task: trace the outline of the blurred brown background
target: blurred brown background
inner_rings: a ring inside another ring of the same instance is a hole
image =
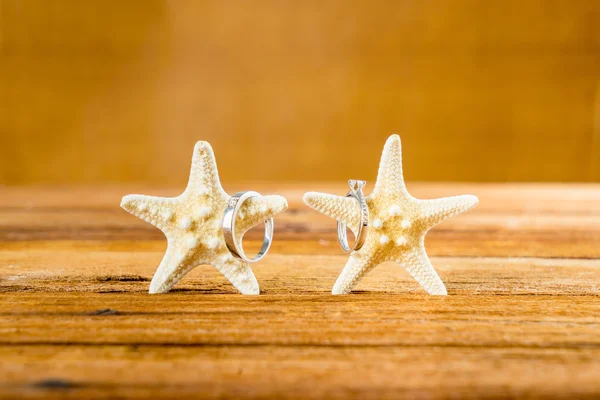
[[[194,142],[207,139],[213,145],[223,180],[298,180],[363,178],[374,180],[383,143],[390,133],[400,133],[403,140],[406,178],[410,180],[507,181],[600,181],[600,0],[570,0],[302,1],[244,1],[0,0],[0,183],[94,183],[126,181],[185,184]]]

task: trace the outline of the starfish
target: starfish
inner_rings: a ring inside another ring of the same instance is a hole
[[[332,294],[348,294],[364,275],[381,263],[388,261],[394,261],[402,265],[407,271],[430,295],[447,295],[447,290],[429,260],[424,245],[425,234],[432,228],[450,217],[471,209],[478,204],[478,198],[472,195],[467,195],[430,200],[420,200],[413,197],[407,192],[403,177],[401,158],[401,144],[399,135],[391,135],[385,144],[374,189],[370,196],[365,198],[368,207],[369,219],[369,229],[366,240],[362,248],[351,253],[348,262],[338,278],[332,290]],[[304,202],[313,209],[347,224],[355,235],[360,222],[360,209],[355,198],[312,192],[304,194]]]
[[[239,260],[233,257],[227,249],[222,232],[222,222],[223,214],[230,196],[224,191],[220,183],[214,153],[209,143],[200,141],[195,145],[188,186],[181,195],[173,198],[166,198],[138,195],[126,195],[123,199],[120,207],[160,229],[167,238],[168,246],[165,254],[151,282],[149,293],[166,293],[192,269],[201,264],[210,264],[218,270],[243,294],[259,294],[259,285],[248,263]],[[287,200],[281,196],[261,196],[250,198],[243,203],[236,217],[236,236],[240,240],[248,230],[287,209]]]

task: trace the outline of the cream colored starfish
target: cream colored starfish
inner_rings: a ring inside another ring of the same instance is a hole
[[[369,213],[369,229],[366,241],[361,249],[352,253],[345,267],[333,287],[332,294],[348,294],[365,274],[381,263],[387,261],[394,261],[402,265],[417,282],[429,293],[435,295],[447,295],[447,290],[431,264],[424,246],[425,235],[430,229],[450,217],[468,210],[478,204],[477,196],[467,195],[431,200],[420,200],[413,197],[406,190],[403,178],[401,159],[401,143],[398,135],[392,135],[385,144],[374,190],[366,199]],[[357,200],[353,198],[312,192],[304,194],[304,202],[312,208],[328,216],[346,223],[355,234],[360,221],[360,213]]]
[[[220,183],[215,159],[211,146],[206,142],[198,142],[195,146],[188,186],[182,194],[173,198],[165,198],[137,195],[128,195],[123,198],[121,207],[132,214],[159,228],[166,236],[168,243],[166,252],[150,284],[149,293],[163,293],[168,291],[187,273],[200,264],[210,264],[218,270],[243,294],[259,294],[259,285],[248,263],[235,259],[226,248],[221,226],[224,210],[230,197],[223,189]],[[262,196],[248,199],[241,207],[236,219],[236,236],[240,239],[249,229],[287,209],[287,200],[281,196]]]

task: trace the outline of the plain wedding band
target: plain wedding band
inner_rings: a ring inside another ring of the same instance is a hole
[[[261,195],[254,191],[243,191],[234,194],[229,200],[225,209],[223,218],[222,227],[225,242],[228,249],[232,256],[248,263],[254,263],[262,259],[267,253],[271,245],[273,237],[274,226],[273,217],[265,221],[265,230],[263,243],[257,255],[251,259],[246,256],[243,250],[242,245],[235,235],[235,220],[238,212],[243,203],[248,199],[254,197],[258,197]]]

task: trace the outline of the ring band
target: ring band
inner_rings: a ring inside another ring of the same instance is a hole
[[[365,185],[367,181],[353,180],[349,180],[348,182],[350,189],[346,196],[355,198],[358,202],[360,210],[360,223],[353,248],[349,246],[347,237],[346,226],[344,222],[338,220],[337,228],[338,232],[338,240],[342,249],[347,253],[359,250],[363,246],[367,236],[368,231],[369,215],[368,209],[362,189]]]
[[[226,245],[233,257],[248,263],[253,263],[259,261],[267,254],[272,242],[274,228],[273,217],[265,221],[265,231],[263,243],[258,253],[254,258],[250,259],[245,255],[244,251],[235,234],[235,222],[236,216],[241,206],[248,198],[261,196],[259,193],[252,191],[243,191],[235,194],[230,198],[225,208],[222,226],[223,233]]]

